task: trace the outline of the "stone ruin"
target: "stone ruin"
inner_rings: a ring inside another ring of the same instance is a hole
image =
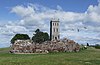
[[[16,40],[14,44],[13,43],[11,47],[13,49],[9,52],[14,53],[44,53],[57,52],[78,52],[80,49],[80,45],[72,40],[67,39],[65,38],[66,39],[51,41],[46,41],[40,44],[39,43],[35,43],[31,40]]]

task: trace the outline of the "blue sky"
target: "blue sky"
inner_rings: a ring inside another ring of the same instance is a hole
[[[100,42],[100,23],[100,1],[98,0],[1,0],[0,3],[0,39],[1,37],[0,41],[1,47],[8,47],[10,44],[10,39],[17,33],[25,33],[29,35],[31,37],[33,33],[36,28],[40,28],[43,31],[45,31],[49,33],[49,22],[51,19],[52,18],[59,18],[60,20],[60,30],[61,38],[66,37],[70,39],[72,39],[81,44],[87,44],[85,43],[95,44]],[[77,29],[81,30],[79,31],[81,32],[77,32]]]
[[[5,22],[5,17],[7,21],[8,20],[13,19],[11,20],[15,19],[13,20],[18,19],[15,17],[17,16],[10,13],[9,12],[11,8],[12,7],[18,5],[27,5],[29,3],[38,4],[51,8],[56,9],[56,6],[59,5],[65,10],[63,11],[67,11],[80,12],[85,12],[87,9],[89,5],[97,5],[98,4],[97,0],[4,0],[0,1],[0,20],[4,20]]]

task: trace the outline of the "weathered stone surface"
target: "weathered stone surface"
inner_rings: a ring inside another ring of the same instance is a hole
[[[56,52],[78,52],[80,49],[80,45],[72,40],[70,40],[66,38],[65,39],[52,41],[47,41],[40,44],[39,43],[35,43],[31,40],[16,40],[14,44],[12,46],[12,50],[9,52],[16,53],[43,53]]]

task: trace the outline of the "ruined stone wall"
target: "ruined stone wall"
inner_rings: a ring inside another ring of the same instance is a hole
[[[14,44],[12,46],[12,50],[9,52],[14,53],[43,53],[56,52],[78,52],[80,49],[80,45],[79,44],[74,42],[73,40],[64,39],[62,40],[56,41],[58,40],[54,41],[47,41],[40,44],[39,43],[35,43],[31,40],[16,40]]]

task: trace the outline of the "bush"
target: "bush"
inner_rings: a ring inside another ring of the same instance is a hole
[[[15,41],[18,40],[26,40],[31,38],[26,34],[17,34],[11,39],[11,43],[14,44]]]
[[[96,49],[100,49],[100,45],[98,44],[96,44],[95,47]]]

